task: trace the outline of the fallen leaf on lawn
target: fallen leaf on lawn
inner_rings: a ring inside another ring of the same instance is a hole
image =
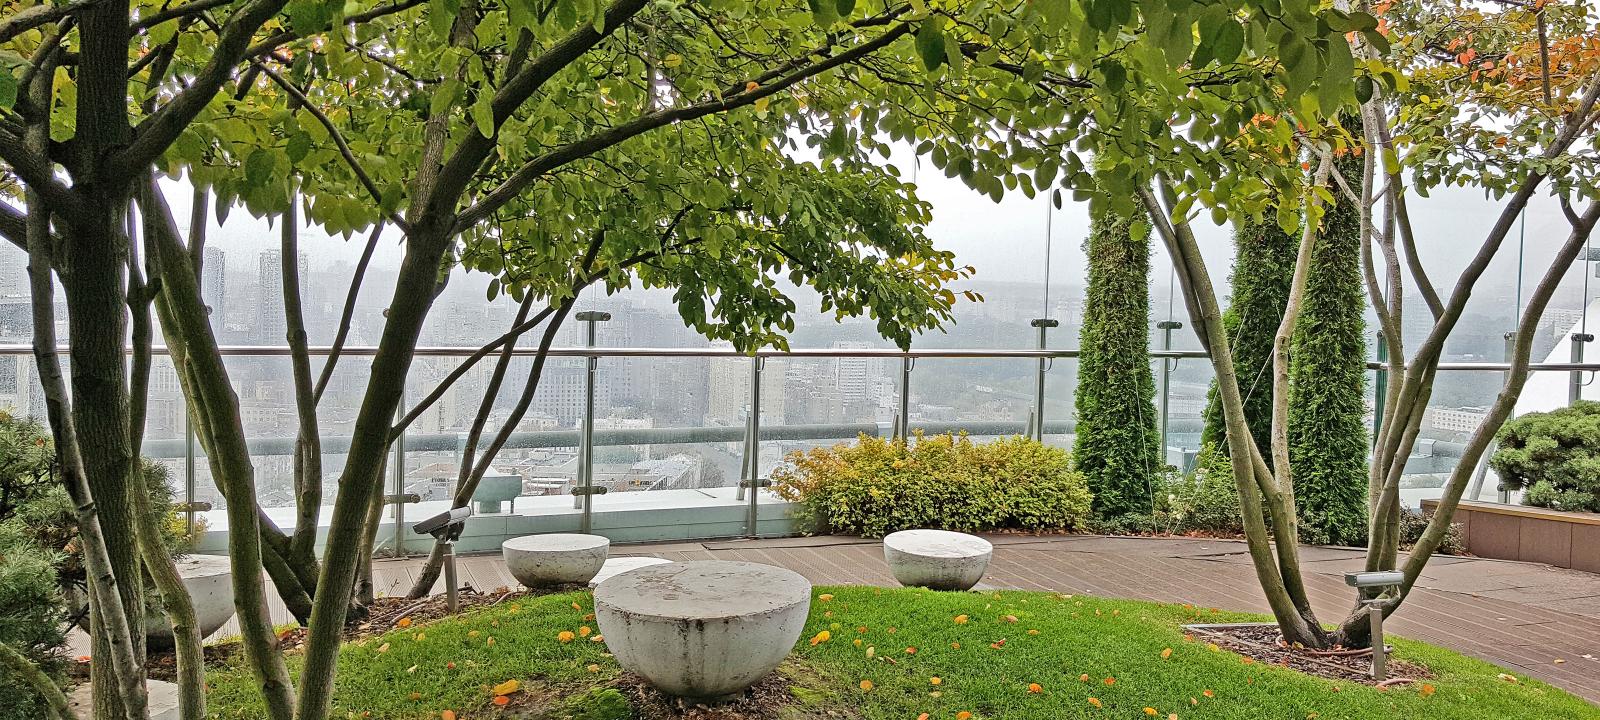
[[[1419,689],[1419,694],[1423,697],[1428,697],[1435,693],[1436,689],[1432,684],[1426,683],[1422,683]]]
[[[956,720],[968,720],[972,717],[972,713],[967,711],[962,711],[957,713]]]
[[[476,638],[480,636],[481,632],[477,630],[469,631],[468,636],[470,638]]]
[[[599,643],[604,641],[603,635],[597,634],[591,637],[589,641]]]
[[[583,609],[577,602],[574,602],[570,605],[572,609],[580,611]]]
[[[509,704],[510,698],[504,695],[497,695],[492,701],[494,705],[503,707]]]
[[[855,631],[859,634],[865,634],[869,629],[865,626],[858,626]]]
[[[869,646],[866,651],[866,657],[870,659],[874,657],[876,653],[875,652],[875,647]]]
[[[835,596],[831,594],[823,594],[818,597],[819,601],[826,602],[831,601]]]
[[[564,630],[559,632],[557,638],[560,643],[569,643],[576,637],[573,632]]]
[[[591,635],[593,631],[590,627],[586,626],[581,626],[578,631],[578,637],[587,637]]]
[[[415,641],[423,641],[426,637],[426,633],[418,633],[414,638]]]
[[[396,625],[401,628],[406,628],[412,626],[412,620],[408,617],[403,617],[397,621]]]
[[[886,632],[890,634],[895,634],[897,631],[895,627],[890,627],[886,629]]]
[[[1516,677],[1512,675],[1505,673],[1501,673],[1497,676],[1500,680],[1512,683],[1518,682]]]
[[[928,713],[920,713],[917,718],[917,720],[929,720],[930,716]]]
[[[1113,610],[1113,615],[1115,616],[1119,616],[1120,614],[1120,609],[1115,609],[1117,610]]]
[[[1205,689],[1201,694],[1209,699],[1214,697],[1214,692],[1210,689]]]
[[[1110,686],[1115,684],[1116,680],[1114,677],[1106,677],[1103,681],[1104,685]]]
[[[486,639],[486,646],[493,647],[496,641],[494,637],[491,636]]]
[[[511,679],[496,685],[492,689],[492,694],[497,695],[508,695],[517,691],[520,687],[520,681],[515,679]]]
[[[1190,701],[1191,705],[1193,706],[1197,706],[1199,701],[1195,698],[1191,696]]]
[[[909,655],[913,655],[917,653],[917,648],[913,647],[907,647],[904,652]]]
[[[456,665],[453,661],[446,663],[446,668],[449,669],[455,669]]]
[[[1152,707],[1148,707],[1143,708],[1144,713],[1149,716],[1155,716],[1159,713]]]
[[[1027,632],[1028,635],[1033,636],[1039,635],[1040,631],[1036,629],[1029,629]]]
[[[961,646],[959,642],[952,642],[951,644],[951,648],[959,650]]]
[[[963,614],[955,617],[953,622],[958,625],[963,625],[968,623],[969,619],[967,615]]]
[[[831,633],[827,630],[822,630],[811,638],[809,642],[812,647],[824,642],[828,641],[831,637]]]
[[[1086,700],[1089,704],[1097,708],[1103,708],[1103,704],[1098,698],[1090,697]]]
[[[586,669],[592,673],[598,673],[600,670],[600,666],[597,664],[589,664]]]
[[[1018,618],[1013,615],[1007,615],[1003,617],[1004,621],[1008,623],[1014,623],[1018,622]]]
[[[1043,688],[1040,684],[1036,683],[1030,683],[1027,688],[1027,689],[1030,694],[1035,694],[1042,693]]]
[[[1219,646],[1215,643],[1207,643],[1207,649],[1211,651],[1216,652],[1220,651]]]
[[[415,673],[419,666],[414,664],[407,669],[406,673]]]
[[[408,694],[408,699],[412,701],[419,701],[422,696],[420,692],[414,691]]]
[[[930,684],[936,686],[942,684],[942,680],[939,676],[935,676],[930,678]]]
[[[1162,650],[1161,655],[1162,659],[1168,659],[1172,654],[1173,650],[1169,647]]]
[[[871,680],[864,679],[860,681],[859,686],[863,691],[871,691],[874,686]]]
[[[452,710],[447,709],[441,712],[440,716],[441,720],[456,720],[456,713]]]
[[[1081,674],[1079,678],[1080,682],[1086,682],[1090,679],[1090,675],[1086,674]]]
[[[377,648],[377,652],[382,653],[386,653],[390,648],[390,644],[386,642],[381,645]]]

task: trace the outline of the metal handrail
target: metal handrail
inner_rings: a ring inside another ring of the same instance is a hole
[[[1080,350],[921,348],[906,350],[883,348],[799,348],[787,350],[764,348],[751,353],[729,348],[622,347],[553,347],[548,350],[549,357],[589,358],[630,357],[736,358],[762,357],[837,358],[941,358],[1006,359],[1077,358]],[[291,355],[289,346],[228,345],[218,347],[219,355],[278,357]],[[419,346],[413,351],[416,357],[468,357],[481,351],[481,346]],[[1197,350],[1150,351],[1153,358],[1206,358],[1208,354]],[[344,346],[340,351],[341,356],[370,357],[377,354],[377,346]],[[0,355],[32,355],[32,345],[0,344]],[[331,354],[332,346],[309,346],[306,351],[314,357]],[[515,356],[536,356],[539,352],[536,347],[518,346],[512,351]],[[166,346],[153,346],[152,355],[169,355]],[[64,344],[58,347],[58,352],[68,352],[70,347]]]

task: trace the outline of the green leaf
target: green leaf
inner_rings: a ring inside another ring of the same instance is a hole
[[[837,3],[833,0],[808,0],[808,4],[814,20],[819,27],[827,28],[840,19],[837,13]]]
[[[14,106],[18,96],[19,82],[17,78],[9,71],[0,71],[0,108],[4,108],[8,109]]]
[[[295,132],[289,135],[286,148],[286,154],[292,165],[296,165],[308,155],[312,145],[311,137],[306,133],[302,132]]]
[[[1212,51],[1215,59],[1219,65],[1228,65],[1237,60],[1243,49],[1245,41],[1245,33],[1242,25],[1230,17],[1227,21],[1218,26],[1216,35],[1212,42]]]
[[[1374,93],[1375,88],[1372,78],[1367,75],[1361,75],[1355,79],[1355,90],[1356,98],[1359,103],[1364,104],[1370,101]]]
[[[1352,89],[1354,69],[1354,62],[1348,43],[1342,38],[1333,38],[1329,42],[1326,66],[1317,87],[1318,104],[1324,115],[1331,115],[1344,104]]]
[[[857,4],[856,0],[836,0],[836,5],[837,15],[841,18],[848,18],[853,12]]]
[[[495,134],[494,120],[492,106],[492,96],[487,93],[483,93],[470,109],[471,118],[480,134],[486,138],[493,138]]]
[[[945,36],[940,26],[941,20],[935,16],[923,20],[916,35],[915,42],[916,49],[927,71],[931,72],[937,69],[945,60]]]

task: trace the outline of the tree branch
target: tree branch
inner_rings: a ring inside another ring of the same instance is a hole
[[[484,219],[519,195],[526,187],[544,175],[565,164],[610,147],[655,128],[743,107],[783,91],[803,80],[874,53],[910,32],[911,25],[902,23],[872,40],[802,68],[769,84],[701,103],[644,114],[632,120],[559,147],[529,161],[478,202],[460,213],[454,222],[454,231],[459,232]]]
[[[72,14],[91,8],[105,0],[74,0],[76,1],[59,4],[41,3],[14,13],[8,17],[0,18],[0,43],[4,43],[27,31],[64,18]]]
[[[319,402],[332,378],[334,371],[351,328],[355,305],[364,281],[364,276],[374,255],[377,244],[384,226],[381,222],[374,226],[355,269],[347,294],[339,326],[315,387],[314,399]]]

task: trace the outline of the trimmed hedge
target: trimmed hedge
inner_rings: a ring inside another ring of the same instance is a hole
[[[902,529],[935,528],[967,532],[999,529],[1042,530],[1080,530],[1089,515],[1091,498],[1081,474],[1074,469],[1068,452],[1018,436],[977,444],[964,435],[918,436],[911,442],[861,436],[857,442],[790,454],[787,464],[772,472],[773,489],[780,497],[799,504],[798,520],[812,532],[852,534],[876,538]]]

